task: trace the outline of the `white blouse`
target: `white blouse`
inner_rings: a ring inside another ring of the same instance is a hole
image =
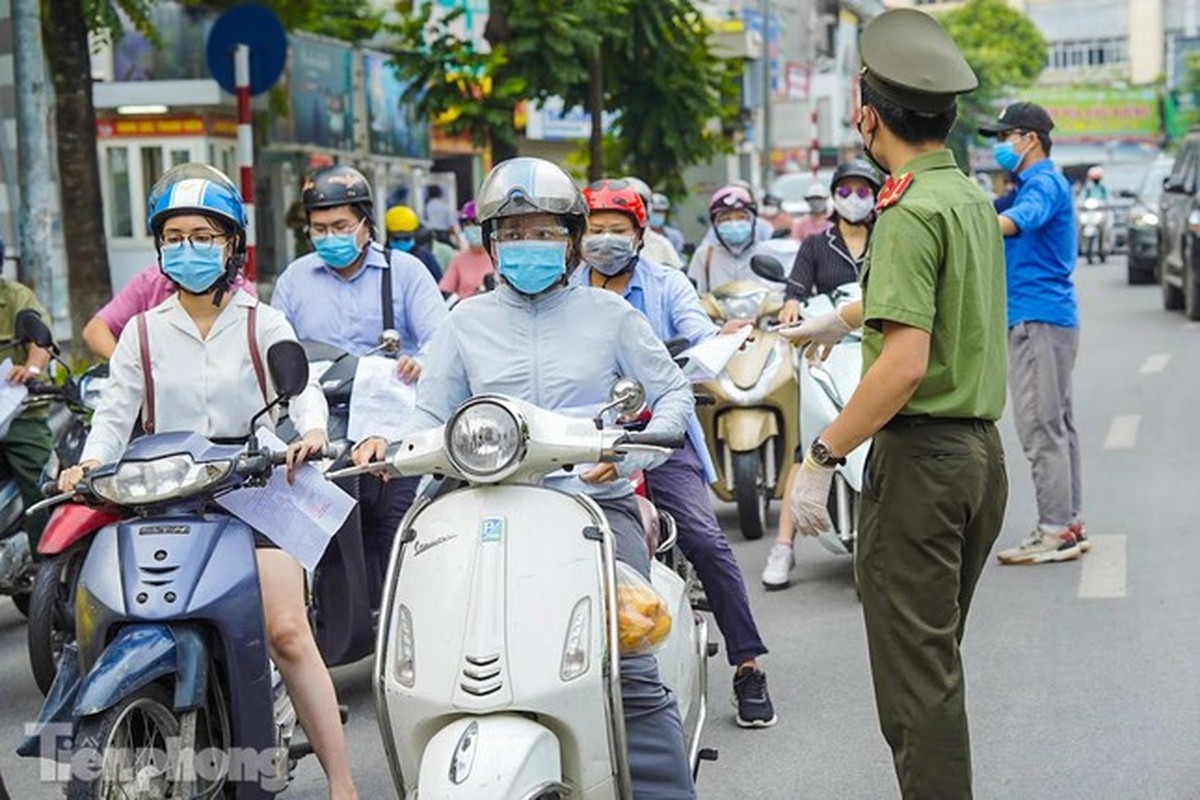
[[[269,396],[273,400],[276,392],[267,367],[267,349],[276,342],[297,339],[283,313],[238,290],[217,317],[207,338],[202,338],[194,322],[181,305],[177,293],[146,313],[151,368],[154,376],[156,432],[194,431],[210,438],[248,437],[250,420],[265,404],[253,365],[247,334],[248,310],[258,303],[256,330]],[[94,460],[104,464],[116,461],[123,454],[144,403],[144,384],[138,325],[131,321],[122,332],[110,362],[110,376],[92,420],[92,425],[80,461]],[[329,412],[315,375],[310,375],[308,388],[290,401],[290,414],[299,432],[325,428]],[[270,426],[273,421],[264,417],[259,423]]]

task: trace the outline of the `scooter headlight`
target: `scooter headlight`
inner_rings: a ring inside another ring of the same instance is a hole
[[[560,674],[563,681],[570,681],[581,676],[587,672],[590,663],[588,650],[591,634],[591,598],[583,597],[575,606],[572,612],[563,649]]]
[[[396,651],[395,672],[395,678],[403,687],[412,688],[415,683],[415,642],[411,614],[409,610],[405,605],[401,604],[398,609],[398,646]]]
[[[208,461],[197,463],[188,455],[181,454],[147,461],[129,461],[120,464],[113,474],[94,479],[91,484],[92,490],[103,499],[119,505],[147,505],[187,497],[198,492],[228,476],[233,467],[233,460]]]
[[[452,464],[465,477],[479,479],[499,479],[506,476],[523,458],[529,430],[518,412],[496,398],[477,398],[458,408],[446,428],[446,450]]]
[[[724,315],[727,320],[755,320],[759,315],[762,306],[769,293],[768,289],[762,289],[735,295],[729,295],[718,298],[718,302]]]

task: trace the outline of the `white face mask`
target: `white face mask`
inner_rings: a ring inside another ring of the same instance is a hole
[[[834,206],[838,215],[849,223],[856,224],[865,220],[875,207],[875,201],[873,197],[860,197],[856,194],[852,194],[845,198],[839,196],[834,198]]]

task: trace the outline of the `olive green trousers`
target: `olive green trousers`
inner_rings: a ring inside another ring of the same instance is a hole
[[[973,592],[1003,523],[1008,491],[1003,448],[995,424],[985,421],[898,417],[875,436],[866,469],[856,563],[881,730],[892,750],[897,775],[904,800],[969,800],[972,796],[971,762],[963,669],[959,649]]]

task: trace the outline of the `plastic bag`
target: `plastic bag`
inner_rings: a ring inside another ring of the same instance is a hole
[[[671,630],[672,618],[666,602],[653,586],[633,568],[621,562],[616,563],[619,652],[623,657],[651,653],[665,641]]]

